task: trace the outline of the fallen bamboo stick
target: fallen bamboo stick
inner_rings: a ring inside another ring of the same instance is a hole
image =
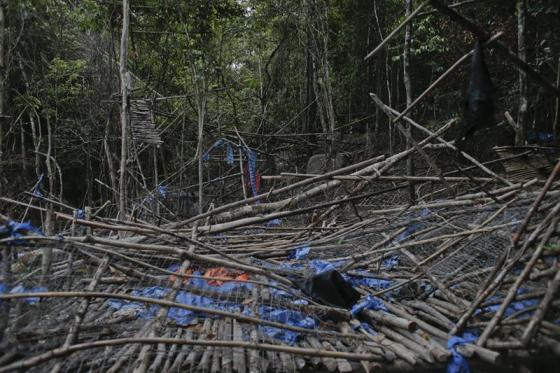
[[[393,175],[381,176],[367,176],[345,175],[338,176],[332,176],[326,179],[338,180],[359,181],[434,181],[441,181],[442,178],[435,176],[397,176]],[[286,173],[284,172],[279,175],[270,176],[265,175],[260,178],[267,180],[290,178],[310,178],[320,176],[317,174],[308,174]],[[471,178],[465,177],[443,177],[443,180],[450,182],[462,182],[474,180],[475,181],[490,182],[495,180],[492,178],[475,177]]]
[[[351,334],[347,335],[338,332],[303,328],[281,323],[235,313],[214,309],[184,304],[165,300],[121,294],[108,293],[102,292],[90,292],[70,291],[68,292],[40,292],[28,293],[0,294],[0,299],[5,300],[11,299],[34,298],[67,298],[84,297],[128,300],[169,307],[174,307],[196,312],[205,313],[225,317],[230,317],[240,321],[251,323],[260,324],[307,334],[314,334],[334,337],[356,339],[364,339],[359,336]]]
[[[136,338],[129,338],[113,339],[81,343],[62,348],[55,349],[44,353],[0,368],[0,373],[21,369],[30,368],[49,360],[56,358],[64,357],[78,351],[103,347],[136,344],[167,344],[171,345],[175,344],[182,345],[224,347],[231,348],[238,347],[242,348],[283,352],[302,355],[336,358],[340,358],[359,361],[363,360],[368,361],[384,361],[379,355],[354,353],[303,348],[280,345],[264,344],[258,344],[250,342],[210,340],[190,340],[170,338],[160,338],[138,337]]]

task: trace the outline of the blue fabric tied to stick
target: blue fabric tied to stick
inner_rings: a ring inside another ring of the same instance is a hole
[[[158,193],[161,197],[166,198],[168,190],[167,186],[163,184],[160,184],[157,189]]]
[[[29,233],[33,233],[37,235],[44,235],[42,231],[32,225],[30,221],[21,223],[16,222],[10,219],[6,224],[0,226],[0,238],[18,238],[23,237]],[[7,245],[26,245],[26,240],[14,240]]]
[[[76,209],[76,218],[79,219],[85,219],[85,211],[82,209]]]
[[[37,197],[42,197],[44,196],[40,189],[43,183],[44,179],[44,174],[41,174],[38,179],[32,191],[32,195],[36,196]]]
[[[470,373],[471,371],[468,362],[456,349],[457,346],[475,342],[477,338],[473,333],[465,332],[462,337],[454,336],[449,339],[447,345],[448,350],[452,353],[452,358],[447,367],[447,373]]]
[[[257,153],[251,149],[245,146],[241,146],[230,141],[222,138],[217,140],[203,155],[203,160],[208,161],[210,157],[210,154],[213,150],[225,147],[226,149],[226,162],[230,165],[234,165],[234,147],[240,149],[245,155],[247,162],[247,167],[249,175],[249,179],[253,196],[258,196],[257,183]]]
[[[210,154],[214,149],[221,148],[224,144],[226,140],[224,139],[218,139],[203,155],[202,157],[204,161],[208,161],[209,159]]]
[[[249,173],[250,182],[253,195],[253,196],[257,196],[258,195],[257,184],[257,153],[252,150],[246,147],[247,166]]]

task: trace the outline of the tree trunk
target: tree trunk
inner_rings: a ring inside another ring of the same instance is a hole
[[[1,176],[4,175],[3,168],[3,159],[4,137],[4,124],[5,114],[4,110],[5,78],[6,80],[5,57],[4,55],[5,51],[5,36],[6,32],[5,27],[5,2],[1,2],[0,5],[0,195],[3,195],[3,188],[4,178]]]
[[[515,145],[522,145],[525,133],[528,103],[527,94],[527,75],[521,68],[519,71],[519,82],[520,90],[519,105],[517,123],[515,138]],[[525,34],[526,34],[526,0],[517,0],[518,26],[518,57],[525,62],[527,57],[526,52]]]
[[[3,156],[4,128],[4,103],[5,81],[5,51],[4,47],[5,41],[5,4],[3,1],[0,5],[0,195],[3,195],[3,180],[2,176],[4,173],[2,168]],[[4,245],[0,252],[0,256],[2,259],[0,268],[3,279],[4,285],[6,289],[10,289],[12,280],[11,269],[11,263],[12,253],[9,245]],[[4,339],[5,331],[8,325],[11,302],[9,301],[0,302],[0,341]]]
[[[108,119],[106,124],[103,142],[103,146],[107,163],[109,176],[111,184],[112,192],[114,196],[114,201],[119,200],[119,194],[117,193],[118,185],[114,167],[113,160],[109,145],[110,123],[110,119]]]
[[[304,21],[306,25],[306,30],[311,49],[310,51],[313,76],[313,84],[315,96],[317,99],[317,107],[323,133],[328,134],[327,139],[328,154],[333,151],[335,124],[335,117],[332,96],[332,89],[329,75],[328,44],[328,4],[323,0],[307,0],[305,3],[306,12]]]
[[[412,103],[412,90],[410,74],[410,58],[411,36],[412,31],[411,28],[411,23],[408,23],[405,29],[405,36],[403,56],[403,78],[406,95],[406,102],[408,108]],[[414,163],[413,156],[411,153],[407,160],[407,174],[410,176],[414,176]],[[409,190],[410,203],[414,204],[416,199],[414,182],[410,179],[408,188]],[[409,16],[412,10],[412,0],[406,0],[406,17]],[[408,122],[406,125],[406,130],[409,136],[412,136],[412,131],[411,126]],[[406,149],[410,148],[412,145],[409,137],[407,135],[406,144]]]
[[[198,143],[197,147],[198,151],[198,174],[199,186],[198,190],[199,196],[199,213],[202,214],[204,209],[204,203],[203,186],[204,182],[203,167],[203,133],[204,129],[206,108],[207,92],[206,80],[205,77],[201,77],[202,81],[196,83],[197,87],[197,101],[198,123]],[[196,73],[193,78],[197,79]]]
[[[53,146],[52,142],[53,138],[52,128],[48,114],[46,115],[47,126],[47,145],[46,162],[47,174],[49,189],[49,194],[48,196],[50,199],[55,198],[54,188],[55,180],[55,175],[53,167],[52,152]],[[43,249],[42,262],[42,274],[40,282],[41,286],[46,286],[50,272],[52,261],[53,250],[51,246]],[[52,202],[48,202],[44,229],[47,236],[51,236],[54,235],[54,226],[55,222],[54,215],[54,207]]]
[[[553,125],[555,136],[556,143],[560,142],[560,96],[557,96],[555,102],[555,113]],[[558,59],[557,72],[556,88],[560,88],[560,56]]]
[[[127,148],[128,126],[128,88],[129,82],[126,63],[127,59],[127,51],[129,20],[129,7],[128,0],[123,0],[123,19],[121,40],[120,49],[120,60],[119,65],[121,84],[121,94],[122,98],[121,107],[121,150],[120,169],[119,192],[119,219],[126,220],[126,174],[127,156],[128,152]]]

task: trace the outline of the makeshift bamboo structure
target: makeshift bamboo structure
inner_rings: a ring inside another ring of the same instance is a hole
[[[378,369],[404,371],[440,368],[459,358],[491,368],[499,364],[514,365],[531,357],[560,356],[560,304],[555,296],[560,286],[558,218],[560,211],[560,161],[545,180],[510,178],[500,163],[519,158],[508,150],[504,158],[485,162],[459,150],[442,136],[456,120],[449,120],[434,131],[406,116],[411,107],[400,113],[372,94],[373,101],[391,120],[407,122],[425,137],[410,140],[412,146],[389,156],[381,154],[323,174],[283,173],[262,178],[283,184],[252,197],[234,200],[195,216],[181,217],[172,208],[150,209],[154,201],[166,207],[165,199],[151,192],[135,204],[143,213],[137,220],[121,221],[106,213],[104,205],[86,215],[51,197],[43,197],[56,208],[57,235],[45,236],[29,225],[14,223],[21,217],[0,215],[2,263],[0,277],[0,372],[32,369],[45,371],[128,370],[139,372],[171,371],[250,372],[324,369],[343,372]],[[349,307],[332,304],[305,286],[307,280],[333,269],[358,293],[359,300]],[[46,212],[41,203],[25,194],[19,199],[0,197],[0,203],[38,215]],[[137,134],[157,144],[157,135],[149,131],[149,111],[143,102],[137,116],[147,127]],[[429,4],[453,18],[456,12],[433,0],[423,2],[398,28],[402,28]],[[44,250],[53,250],[49,274],[42,273],[40,259]],[[406,191],[409,181],[414,181],[416,204],[410,206]],[[406,158],[415,156],[416,175],[406,175]],[[458,169],[449,161],[460,156],[469,164]],[[497,37],[487,42],[507,54]],[[488,37],[479,27],[461,19],[466,26]],[[393,32],[369,56],[376,54],[397,31]],[[220,182],[234,182],[240,178],[221,176]]]

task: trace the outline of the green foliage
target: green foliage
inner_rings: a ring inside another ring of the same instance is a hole
[[[206,140],[211,142],[236,127],[242,132],[277,133],[317,132],[320,128],[314,81],[317,67],[312,65],[313,55],[309,26],[318,20],[306,13],[305,5],[313,2],[320,8],[327,7],[326,36],[328,70],[337,127],[363,130],[367,122],[372,129],[374,119],[381,139],[385,135],[384,116],[378,116],[369,96],[371,91],[397,108],[403,106],[402,57],[404,33],[397,35],[382,52],[367,61],[363,57],[405,19],[403,0],[274,0],[133,0],[131,4],[131,21],[127,68],[136,76],[132,98],[155,99],[155,123],[165,129],[162,148],[169,174],[181,168],[179,153],[193,155],[197,126],[196,96],[203,78],[208,87]],[[114,154],[118,154],[119,89],[118,56],[122,17],[122,3],[118,1],[79,0],[13,0],[8,2],[10,51],[7,102],[12,118],[29,109],[56,120],[55,154],[68,162],[100,164],[94,172],[107,182],[105,161],[98,147],[109,122],[109,146]],[[467,51],[473,36],[439,14],[420,16],[413,23],[411,74],[413,91],[418,92],[429,85],[441,72]],[[528,3],[529,22],[528,51],[532,63],[546,76],[552,76],[560,50],[559,34],[554,32],[558,6],[553,0]],[[433,96],[413,114],[422,122],[441,121],[460,112],[466,79],[466,69],[460,69],[433,92]],[[476,19],[490,31],[505,30],[504,42],[514,49],[516,21],[512,1],[501,0],[460,8],[463,13]],[[489,58],[495,79],[502,92],[516,92],[517,74],[501,60]],[[294,147],[294,154],[313,152],[316,140],[287,139],[267,141],[264,152],[274,153],[276,147]],[[261,135],[244,139],[256,148],[264,142]],[[512,95],[502,101],[506,107],[514,105],[517,99]],[[145,175],[151,175],[152,159],[143,164]],[[505,5],[506,13],[496,10]]]
[[[49,65],[47,73],[44,80],[44,93],[46,101],[53,107],[69,109],[76,99],[84,89],[84,78],[83,74],[87,65],[86,61],[81,59],[68,61],[63,60],[59,58],[54,58]]]

